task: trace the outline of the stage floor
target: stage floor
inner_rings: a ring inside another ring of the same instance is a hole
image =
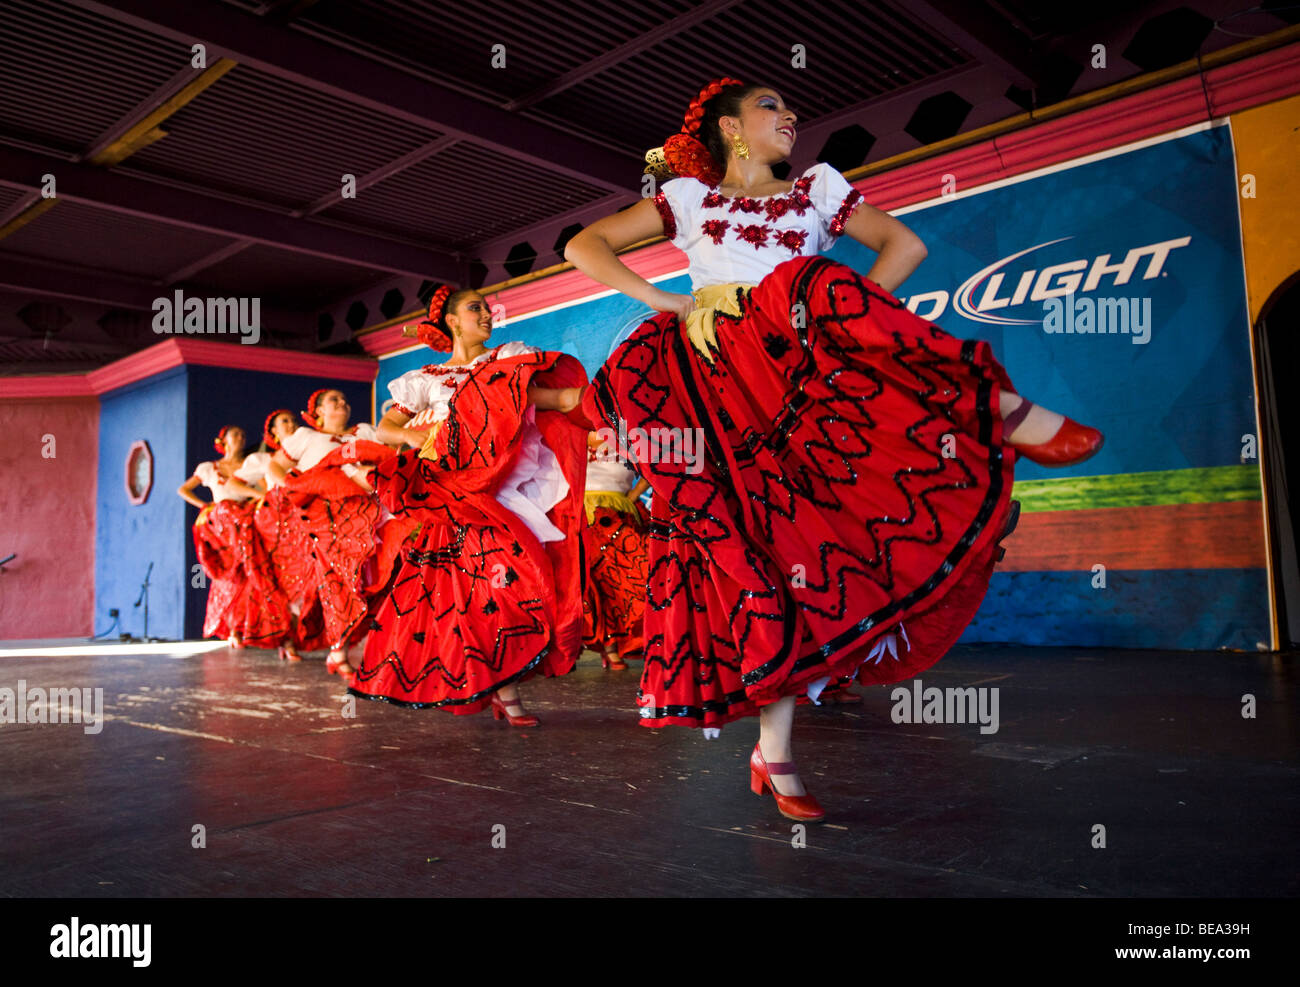
[[[895,724],[889,688],[866,690],[863,705],[799,709],[794,743],[804,779],[828,812],[828,824],[807,827],[805,848],[770,799],[751,795],[746,761],[757,736],[757,720],[730,725],[712,742],[695,730],[641,728],[633,701],[639,669],[605,672],[590,653],[568,678],[527,682],[522,693],[543,726],[516,730],[483,715],[464,717],[355,700],[355,718],[345,717],[345,693],[319,659],[288,666],[265,651],[0,658],[0,688],[102,687],[106,717],[97,735],[76,724],[0,723],[0,896],[765,896],[1293,896],[1300,892],[1294,831],[1300,812],[1300,735],[1293,658],[1257,655],[961,647],[920,678],[925,686],[998,688],[999,730],[982,735],[978,724]],[[1241,716],[1246,693],[1256,696],[1256,718]],[[1105,848],[1094,848],[1096,826],[1105,826]]]

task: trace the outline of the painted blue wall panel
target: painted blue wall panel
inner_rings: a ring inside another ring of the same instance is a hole
[[[111,622],[107,612],[111,607],[120,610],[121,629],[138,636],[144,633],[143,607],[134,607],[150,562],[154,563],[150,578],[148,631],[151,636],[178,639],[184,636],[184,602],[189,582],[188,560],[193,554],[189,525],[195,514],[174,492],[190,473],[186,449],[188,380],[183,366],[101,396],[95,544],[95,629],[107,629]],[[154,457],[154,484],[147,502],[138,506],[128,503],[124,480],[126,456],[134,440],[146,439]]]
[[[1206,650],[1224,648],[1254,651],[1260,641],[1267,646],[1270,640],[1267,604],[1267,569],[1230,569],[1109,571],[1104,589],[1093,589],[1091,572],[995,572],[982,607],[962,638],[963,643],[1011,643],[1035,645]]]

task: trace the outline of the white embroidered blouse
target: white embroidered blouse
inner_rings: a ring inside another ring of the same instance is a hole
[[[335,435],[302,425],[282,441],[282,448],[286,455],[295,461],[298,469],[304,472],[313,467],[337,448],[354,439],[375,442],[381,442],[374,427],[364,422],[341,435]],[[364,475],[364,469],[348,464],[342,467],[345,474],[355,479]]]
[[[555,455],[546,445],[535,423],[535,407],[528,405],[519,450],[514,466],[495,494],[495,499],[518,516],[541,542],[564,540],[565,534],[547,518],[547,512],[568,495],[570,487]],[[518,342],[509,342],[486,351],[468,364],[452,367],[436,364],[408,372],[388,384],[394,409],[413,418],[407,427],[418,428],[445,420],[449,414],[449,402],[465,379],[469,368],[486,361],[540,352],[537,348]]]
[[[734,283],[757,284],[779,264],[794,257],[818,255],[830,249],[842,233],[846,222],[861,202],[861,196],[838,171],[829,165],[821,162],[802,173],[789,192],[763,197],[729,197],[691,177],[664,182],[654,200],[663,219],[665,235],[689,257],[692,288]]]
[[[246,495],[231,490],[226,480],[220,476],[215,462],[202,462],[195,468],[194,473],[211,492],[214,503],[229,500],[247,500]],[[250,465],[251,456],[246,458],[234,472],[234,476],[250,485],[258,481],[256,462]]]

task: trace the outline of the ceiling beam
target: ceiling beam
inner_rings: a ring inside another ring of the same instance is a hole
[[[147,312],[153,310],[156,298],[171,298],[173,289],[146,278],[128,276],[76,265],[40,260],[7,251],[0,251],[0,306],[31,296],[63,299],[119,309]],[[263,323],[282,335],[308,336],[315,332],[314,311],[263,304],[260,308]],[[190,294],[206,298],[217,293],[186,291]]]
[[[582,82],[700,23],[738,4],[742,0],[712,0],[697,6],[689,11],[666,20],[658,26],[559,76],[519,98],[506,104],[505,109],[512,111],[524,109]]]
[[[309,255],[403,274],[451,280],[459,269],[450,254],[239,203],[84,164],[80,164],[0,145],[0,184],[28,191],[42,188],[42,175],[55,174],[58,199],[79,201],[107,210],[134,215],[181,227],[232,237]]]
[[[1040,65],[1030,42],[1000,17],[982,4],[973,4],[968,0],[908,0],[905,10],[909,18],[926,25],[973,56],[976,60],[996,70],[1010,82],[1025,89],[1036,88]]]
[[[517,160],[613,191],[624,191],[636,181],[644,164],[634,155],[576,137],[453,90],[220,3],[177,3],[172,0],[69,0],[75,6],[174,40],[187,47],[201,41],[239,62],[322,93],[488,147]]]
[[[161,290],[146,279],[113,274],[75,266],[44,262],[7,251],[0,251],[0,288],[26,295],[38,295],[107,305],[115,308],[149,310]]]

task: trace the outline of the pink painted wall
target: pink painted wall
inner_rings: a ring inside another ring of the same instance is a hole
[[[0,572],[0,640],[37,638],[89,636],[93,634],[95,508],[99,413],[98,400],[93,397],[49,397],[29,399],[0,399],[0,521],[0,559],[16,551],[17,557]]]

